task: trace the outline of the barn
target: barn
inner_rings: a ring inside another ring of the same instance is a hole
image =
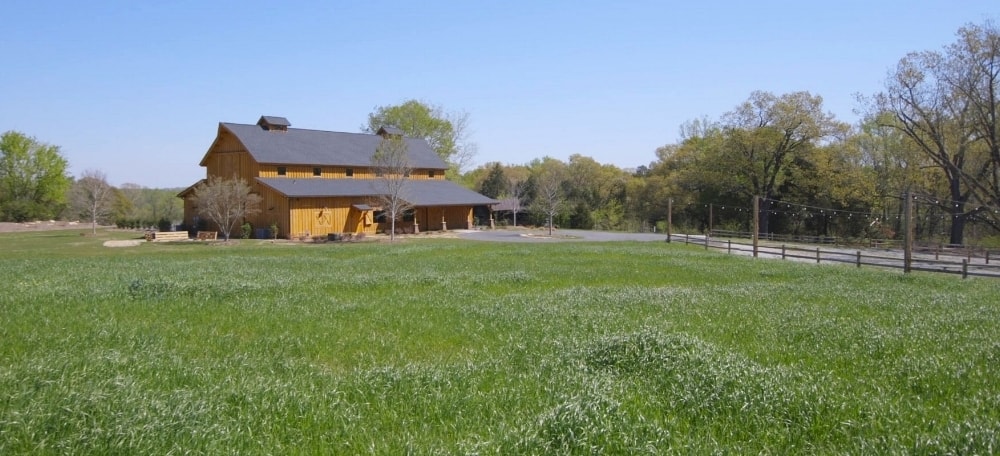
[[[246,219],[254,228],[266,228],[275,225],[282,237],[312,236],[334,234],[372,234],[385,231],[389,225],[379,205],[378,178],[372,166],[372,157],[384,136],[402,134],[392,127],[381,128],[376,134],[340,132],[292,128],[286,117],[262,116],[256,124],[219,123],[217,136],[199,163],[206,169],[206,178],[213,176],[225,178],[240,177],[262,198],[261,211]],[[473,209],[478,206],[489,206],[496,201],[445,179],[448,164],[438,156],[423,138],[404,138],[411,173],[405,183],[406,189],[404,198],[412,208],[396,223],[397,231],[416,232],[473,227]],[[200,180],[177,195],[184,200],[184,222],[187,227],[204,226],[192,195]]]

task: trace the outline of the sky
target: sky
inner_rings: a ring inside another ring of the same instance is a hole
[[[659,146],[678,142],[680,125],[695,119],[718,119],[760,89],[779,95],[803,90],[822,97],[825,109],[844,122],[857,123],[858,94],[872,95],[883,89],[888,71],[909,52],[943,49],[962,25],[1000,19],[997,0],[895,1],[626,1],[379,1],[79,1],[5,0],[0,30],[0,132],[14,130],[59,147],[75,177],[90,169],[104,172],[113,185],[132,183],[154,188],[188,187],[206,175],[199,163],[216,136],[219,122],[255,123],[261,115],[284,116],[297,128],[358,132],[374,108],[417,99],[451,112],[468,112],[470,139],[479,146],[474,165],[489,163],[522,164],[547,155],[565,161],[574,153],[625,169],[651,163]]]

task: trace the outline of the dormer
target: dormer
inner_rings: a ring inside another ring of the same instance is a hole
[[[389,125],[384,126],[380,127],[376,134],[384,138],[395,137],[400,137],[404,136],[404,132],[400,129],[396,127]]]
[[[291,124],[286,118],[275,116],[261,116],[257,123],[264,131],[276,131],[285,132]]]

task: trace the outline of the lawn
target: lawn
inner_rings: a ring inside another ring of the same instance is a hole
[[[114,231],[88,237],[71,232],[0,234],[0,454],[222,454],[661,454],[665,453],[876,454],[990,454],[1000,452],[1000,282],[842,266],[820,266],[725,255],[675,243],[590,243],[500,244],[441,239],[378,243],[299,245],[248,240],[235,245],[186,242],[113,249],[100,246],[103,240],[137,236]]]

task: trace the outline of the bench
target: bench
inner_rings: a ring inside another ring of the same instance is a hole
[[[197,231],[197,238],[199,241],[210,240],[217,240],[217,231]]]
[[[148,241],[168,241],[187,240],[189,239],[187,231],[175,231],[173,232],[148,232],[146,237]]]

